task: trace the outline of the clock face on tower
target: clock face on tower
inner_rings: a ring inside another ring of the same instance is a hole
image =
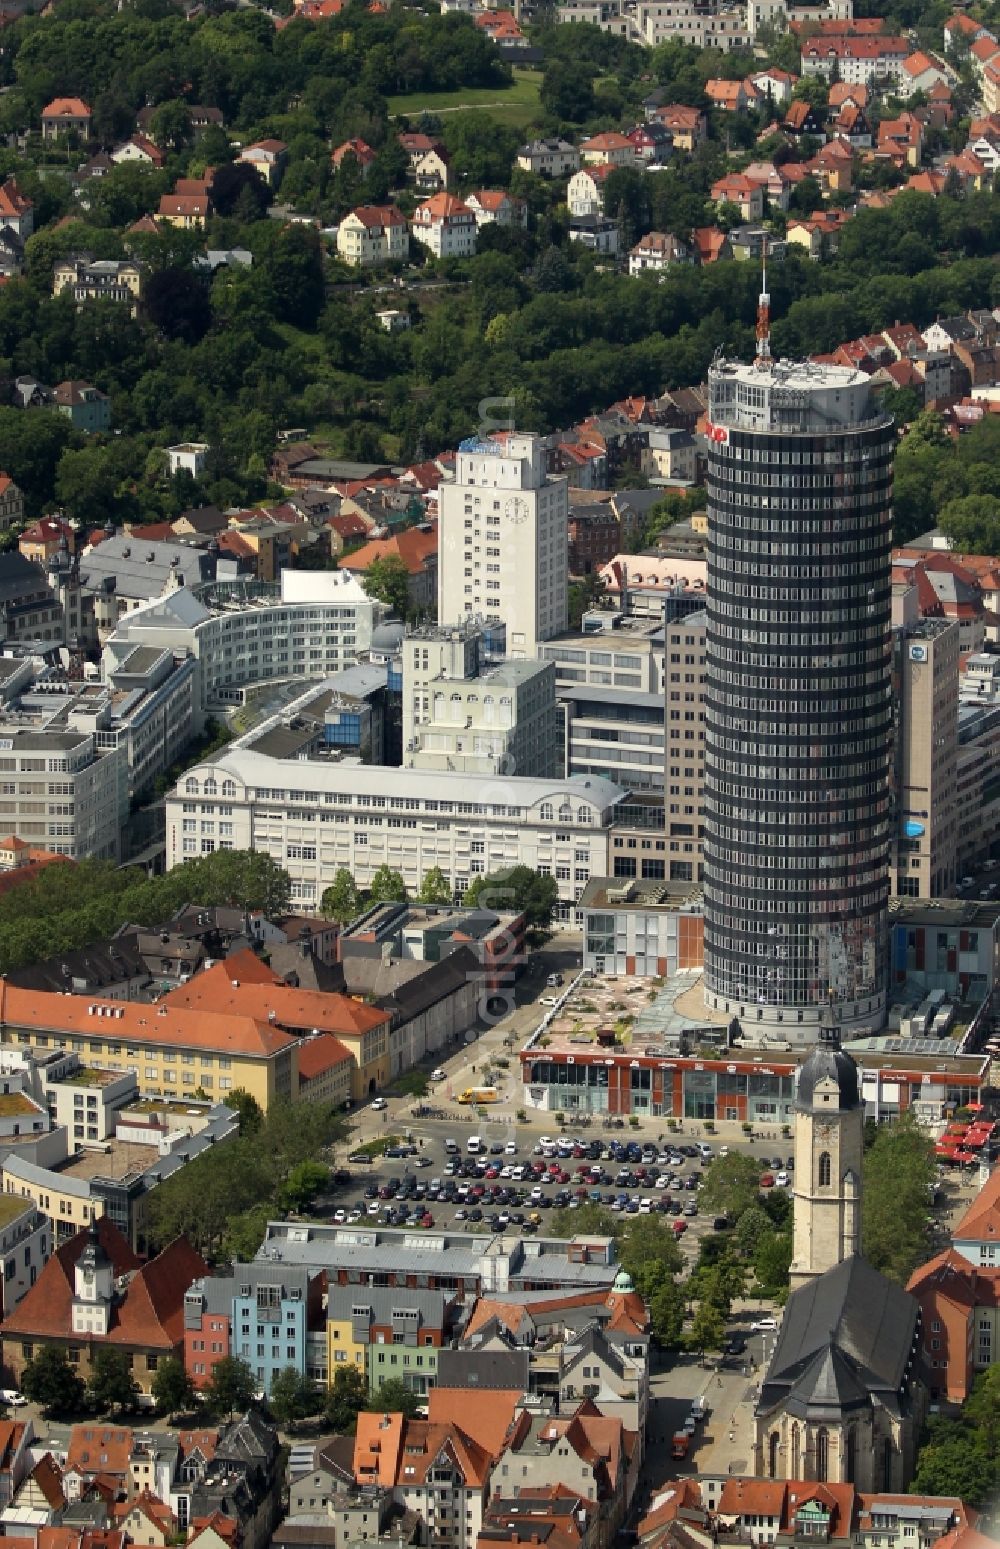
[[[529,504],[522,498],[516,495],[509,497],[504,506],[504,515],[510,521],[518,523],[523,522],[529,516]]]

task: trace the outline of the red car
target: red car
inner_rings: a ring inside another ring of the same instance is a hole
[[[687,1222],[679,1218],[673,1220],[671,1224],[673,1233],[678,1237],[687,1231]]]
[[[761,1177],[759,1181],[761,1188],[769,1188],[774,1187],[775,1183],[774,1175],[769,1172],[765,1172]]]
[[[424,1228],[434,1228],[434,1217],[429,1213],[425,1213],[420,1219],[420,1226]]]

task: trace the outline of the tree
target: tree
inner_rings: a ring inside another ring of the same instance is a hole
[[[330,1175],[329,1167],[317,1162],[305,1160],[292,1167],[282,1191],[282,1199],[286,1209],[298,1212],[304,1211],[329,1183]]]
[[[735,1220],[759,1202],[760,1167],[752,1157],[731,1151],[727,1156],[715,1156],[706,1171],[698,1203],[706,1212],[724,1214]]]
[[[552,1236],[567,1239],[578,1235],[591,1236],[615,1236],[616,1219],[609,1211],[593,1202],[585,1202],[576,1209],[565,1208],[554,1211],[546,1227]]]
[[[631,1277],[638,1293],[648,1299],[666,1277],[680,1274],[684,1267],[684,1258],[675,1235],[664,1219],[656,1215],[628,1216],[618,1244],[619,1259]]]
[[[364,1408],[369,1411],[389,1413],[401,1413],[408,1418],[415,1418],[422,1402],[419,1394],[407,1388],[400,1378],[392,1378],[383,1382],[374,1396],[366,1401]]]
[[[149,275],[144,292],[144,307],[149,320],[166,338],[192,345],[199,343],[212,324],[212,308],[209,287],[205,280],[188,269],[170,265]]]
[[[386,863],[378,867],[372,878],[369,890],[369,898],[372,903],[391,902],[406,902],[407,892],[404,880],[399,872],[391,869]]]
[[[736,1223],[735,1232],[736,1240],[742,1252],[751,1256],[763,1236],[771,1230],[770,1220],[765,1211],[758,1205],[753,1205],[742,1212]]]
[[[942,1418],[936,1418],[930,1424],[926,1441],[918,1453],[915,1473],[910,1487],[912,1492],[928,1495],[958,1497],[972,1507],[984,1506],[996,1490],[999,1473],[996,1456],[990,1449],[985,1438],[973,1429]]]
[[[363,1371],[354,1366],[344,1364],[337,1367],[324,1404],[324,1417],[327,1423],[334,1431],[344,1434],[353,1433],[358,1413],[367,1408],[368,1388]]]
[[[218,1361],[213,1369],[210,1382],[204,1391],[210,1408],[217,1412],[232,1415],[237,1411],[246,1410],[254,1400],[257,1385],[252,1369],[246,1362],[236,1357],[226,1356]]]
[[[323,892],[320,903],[320,914],[325,918],[344,923],[351,921],[361,912],[362,905],[360,892],[348,868],[339,867],[333,881]]]
[[[177,153],[190,143],[192,136],[192,122],[190,110],[186,102],[180,99],[172,99],[160,104],[152,115],[150,125],[151,137],[162,149]]]
[[[287,1426],[317,1411],[321,1406],[320,1396],[311,1381],[294,1366],[288,1365],[273,1377],[268,1398],[268,1407],[279,1425]]]
[[[263,1113],[256,1099],[243,1088],[238,1088],[227,1094],[226,1105],[236,1110],[239,1116],[240,1136],[247,1137],[258,1133],[264,1121]]]
[[[135,1409],[139,1395],[139,1388],[133,1376],[128,1357],[123,1350],[111,1347],[98,1349],[92,1361],[91,1372],[87,1385],[88,1397],[98,1411],[103,1412],[111,1410],[120,1413]]]
[[[262,219],[266,213],[271,197],[267,182],[255,168],[245,162],[235,162],[217,168],[212,182],[212,202],[217,214],[223,217],[236,216],[246,221]]]
[[[26,1398],[41,1406],[47,1416],[62,1416],[81,1409],[85,1394],[84,1382],[70,1365],[65,1352],[54,1346],[43,1346],[22,1371],[21,1390]]]
[[[688,1338],[688,1345],[702,1354],[708,1349],[721,1350],[725,1335],[725,1322],[723,1314],[713,1302],[706,1299],[699,1303],[694,1316]]]
[[[497,910],[514,910],[524,913],[528,925],[543,929],[550,924],[553,910],[558,900],[558,885],[553,877],[540,875],[528,866],[516,866],[505,871],[474,877],[464,896],[464,901],[471,906],[480,906]]]
[[[193,1385],[181,1361],[175,1357],[168,1357],[160,1360],[151,1385],[153,1398],[160,1413],[169,1416],[187,1410],[192,1405],[194,1392]]]
[[[951,541],[953,547],[961,552],[994,556],[1000,555],[1000,499],[992,495],[973,494],[951,500],[941,509],[938,525]]]
[[[758,1283],[765,1295],[775,1297],[788,1290],[789,1274],[793,1248],[791,1233],[768,1231],[761,1236],[753,1256],[754,1271]]]
[[[252,850],[240,851],[224,851],[220,850],[185,863],[176,873],[187,880],[187,897],[196,897],[202,906],[239,908],[247,912],[260,911],[269,918],[289,912],[291,897],[291,880],[287,872],[264,852]]]
[[[873,1145],[865,1153],[863,1167],[862,1251],[874,1268],[904,1286],[913,1270],[926,1256],[926,1221],[935,1166],[932,1140],[918,1125],[911,1111],[906,1111],[895,1123],[881,1125]]]
[[[369,596],[384,603],[400,618],[405,618],[409,610],[409,575],[406,565],[398,555],[387,554],[372,561],[363,578],[364,589]]]
[[[546,111],[555,118],[573,123],[582,123],[594,111],[594,94],[592,80],[579,65],[554,59],[546,68],[540,89],[540,100]]]
[[[423,875],[419,889],[416,896],[416,901],[423,904],[449,904],[452,900],[452,893],[448,880],[438,866],[433,866]]]
[[[680,1343],[682,1335],[686,1297],[682,1286],[672,1278],[666,1276],[654,1291],[648,1302],[652,1333],[660,1345],[666,1348],[675,1347]]]

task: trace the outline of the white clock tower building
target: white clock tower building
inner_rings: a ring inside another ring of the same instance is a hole
[[[538,644],[567,628],[568,568],[568,484],[565,478],[546,475],[543,440],[533,434],[508,433],[493,439],[470,438],[459,445],[454,482],[439,485],[438,623],[454,625],[475,616],[506,623],[508,657],[534,658]]]

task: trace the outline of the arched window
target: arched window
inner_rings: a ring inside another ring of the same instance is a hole
[[[828,1478],[829,1458],[829,1433],[824,1427],[817,1432],[816,1451],[816,1479],[821,1482],[825,1482]]]
[[[540,813],[540,819],[543,821],[552,821],[553,817],[553,805],[549,802],[545,802],[541,804]]]
[[[225,797],[234,797],[236,793],[236,789],[235,782],[230,779],[225,779],[222,784],[222,795]]]
[[[770,1479],[778,1479],[778,1460],[780,1440],[779,1432],[775,1431],[771,1433],[769,1440],[769,1461],[768,1466]]]
[[[185,792],[188,794],[198,794],[199,786],[197,779],[187,779],[185,783]]]
[[[205,796],[215,796],[217,793],[217,787],[215,779],[211,777],[205,780],[204,789]]]
[[[587,806],[581,806],[578,810],[578,820],[581,825],[589,825],[593,817],[592,809]]]
[[[571,823],[573,819],[572,809],[568,803],[564,803],[560,808],[559,813],[559,818],[560,822]]]
[[[831,1158],[829,1152],[824,1152],[820,1155],[819,1162],[818,1181],[820,1186],[829,1186],[831,1182]]]

